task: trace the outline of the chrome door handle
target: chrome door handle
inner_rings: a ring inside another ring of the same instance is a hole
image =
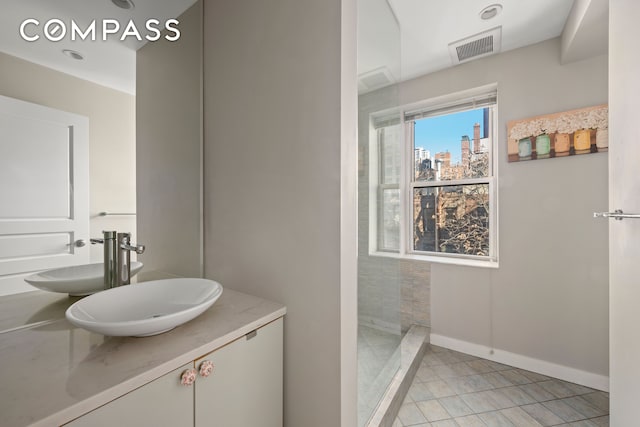
[[[84,239],[79,239],[74,242],[74,246],[77,247],[83,247],[87,244],[86,243]]]
[[[620,209],[618,209],[613,212],[594,212],[593,214],[594,218],[602,217],[603,218],[613,218],[617,220],[622,220],[625,218],[640,218],[640,214],[629,214],[625,213]]]

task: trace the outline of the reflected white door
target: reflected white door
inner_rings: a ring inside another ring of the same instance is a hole
[[[640,38],[640,2],[636,0],[610,0],[609,54],[609,99],[610,113],[609,190],[609,210],[621,209],[626,213],[640,213],[640,53],[637,48],[637,43]],[[610,219],[609,259],[610,273],[610,383],[611,427],[640,426],[640,313],[640,219],[630,219],[618,220]]]
[[[22,280],[27,273],[39,270],[85,263],[89,262],[89,195],[88,118],[11,98],[0,96],[0,295],[33,289]]]

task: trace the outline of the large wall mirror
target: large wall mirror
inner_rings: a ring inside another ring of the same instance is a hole
[[[200,28],[195,36],[181,17],[196,5],[196,0],[157,1],[153,0],[9,0],[0,18],[0,170],[0,204],[0,296],[31,290],[23,281],[25,275],[44,268],[102,261],[102,246],[89,244],[89,237],[100,237],[102,230],[129,231],[138,239],[137,213],[137,132],[154,127],[151,122],[164,119],[155,113],[140,112],[137,81],[144,78],[145,94],[153,93],[154,74],[165,72],[162,63],[172,64],[172,58],[162,59],[163,51],[154,45],[178,45],[182,36],[188,40],[201,37]],[[144,76],[138,66],[138,58],[144,50],[154,51],[145,55]],[[190,20],[201,20],[199,9],[191,12]],[[147,98],[144,105],[154,105],[155,101]],[[52,117],[68,113],[57,122]],[[80,224],[64,225],[72,220],[79,220]],[[136,115],[141,115],[145,121],[141,126]],[[74,118],[81,122],[65,122]],[[81,124],[84,117],[87,127]]]

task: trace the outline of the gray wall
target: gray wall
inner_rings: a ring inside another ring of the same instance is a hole
[[[413,102],[494,82],[498,82],[499,112],[499,269],[470,268],[432,263],[431,276],[432,333],[494,348],[600,375],[608,376],[608,250],[606,221],[594,221],[590,213],[607,209],[607,153],[508,164],[506,152],[506,123],[511,120],[607,103],[607,55],[563,65],[559,62],[560,40],[553,40],[472,62],[407,82],[401,87],[405,102]]]
[[[353,1],[291,0],[225,2],[206,0],[204,33],[205,141],[204,145],[205,231],[205,276],[219,281],[226,287],[275,300],[287,305],[285,324],[285,426],[352,426],[356,424],[355,373],[355,286],[355,185],[356,88],[355,83],[355,12]]]
[[[147,250],[139,258],[145,265],[141,276],[153,277],[159,271],[179,276],[198,277],[202,275],[201,177],[202,119],[202,2],[198,2],[179,17],[182,38],[175,42],[163,40],[147,44],[137,52],[137,170],[138,242],[146,244]]]
[[[136,207],[135,96],[96,84],[10,55],[0,52],[0,94],[6,96],[89,117],[90,221],[90,232],[92,237],[100,237],[102,230],[114,229],[136,233],[135,217],[128,216],[116,217],[102,217],[97,214],[102,211],[121,212],[135,212]],[[103,262],[102,245],[91,245],[91,262]],[[117,165],[115,172],[113,165]]]

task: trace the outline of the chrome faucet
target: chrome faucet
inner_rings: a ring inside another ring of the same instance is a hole
[[[93,244],[103,244],[104,248],[104,289],[108,289],[119,286],[130,284],[130,252],[134,251],[139,254],[143,253],[145,249],[145,245],[136,245],[130,243],[131,233],[118,233],[115,231],[103,231],[103,239],[93,238],[89,240]]]
[[[93,244],[103,244],[104,256],[103,254],[104,264],[104,289],[108,289],[116,286],[117,263],[116,240],[117,231],[103,231],[103,239],[93,238],[89,240]]]
[[[130,240],[131,238],[131,233],[117,233],[117,247],[118,251],[117,258],[117,269],[116,286],[126,285],[130,284],[130,253],[133,252],[140,254],[144,253],[145,249],[144,245],[131,244]]]

